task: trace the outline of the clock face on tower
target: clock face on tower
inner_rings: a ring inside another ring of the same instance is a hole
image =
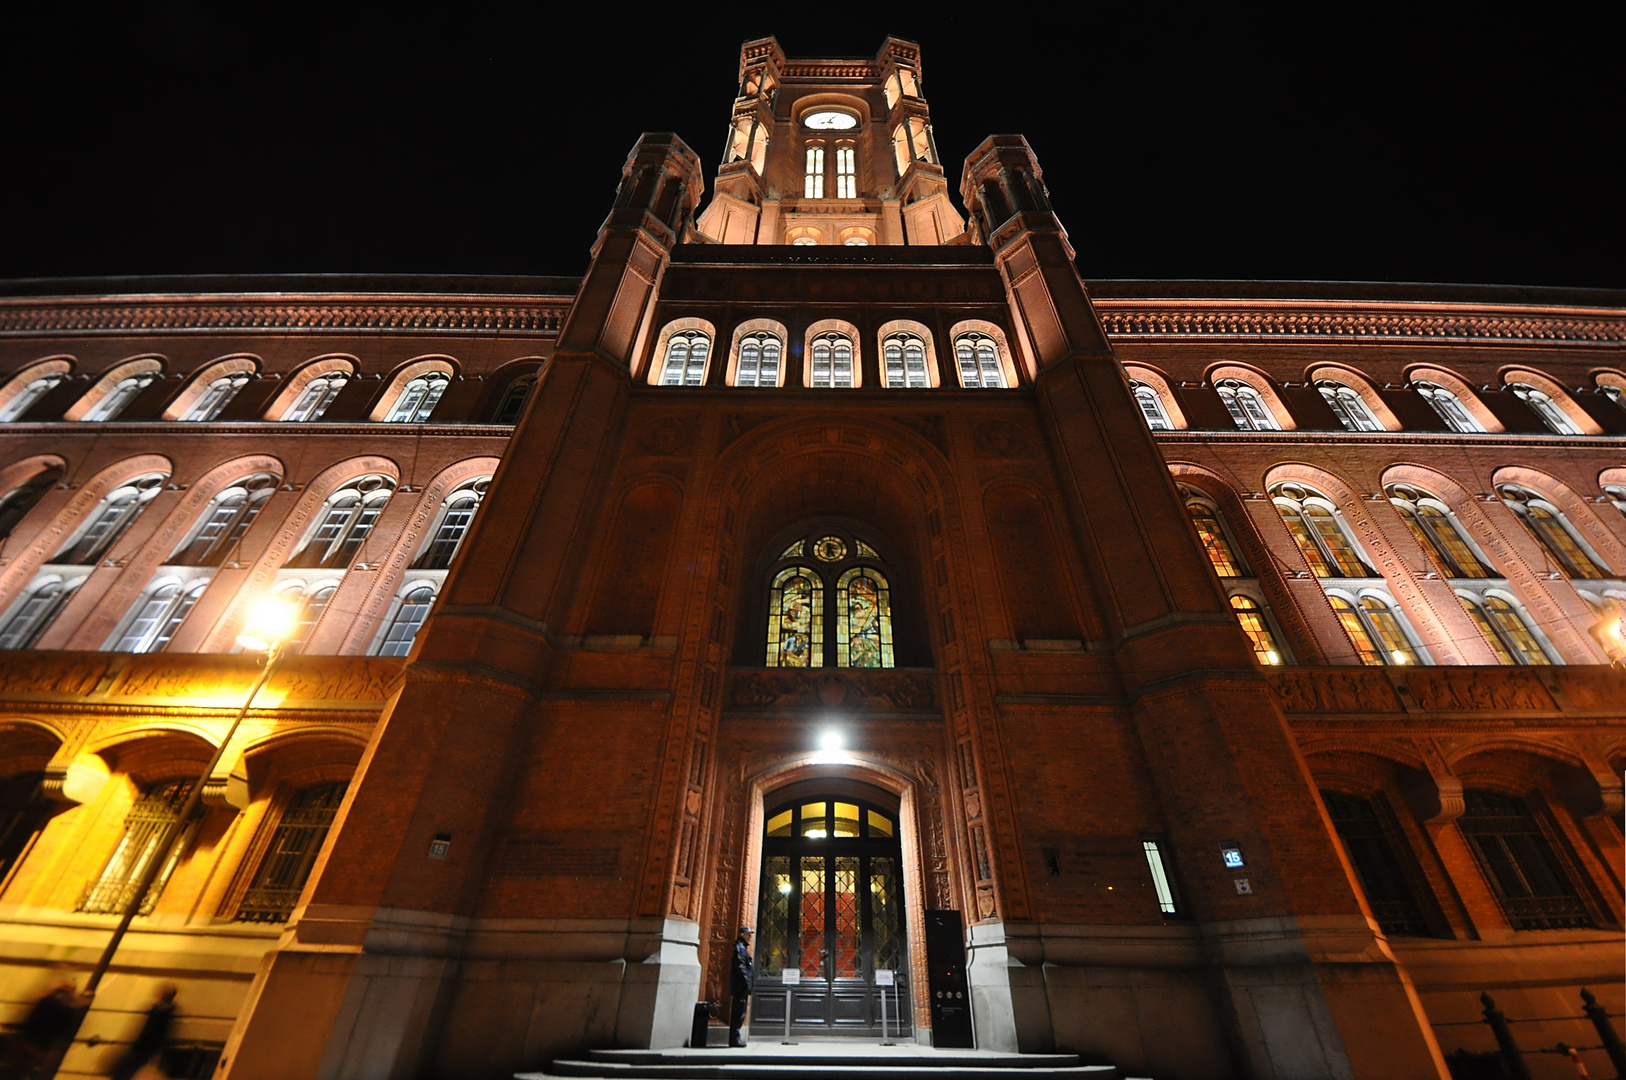
[[[803,123],[806,128],[813,130],[848,130],[857,126],[857,119],[849,113],[831,110],[815,111],[803,118]]]

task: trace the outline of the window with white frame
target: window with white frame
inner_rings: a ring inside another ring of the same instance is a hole
[[[854,147],[850,145],[837,146],[836,153],[837,177],[837,199],[856,199],[856,152]]]
[[[285,599],[299,603],[299,613],[294,625],[294,629],[281,649],[285,654],[292,655],[302,654],[313,630],[338,588],[338,582],[319,583],[309,590],[297,583],[280,591],[279,595]]]
[[[664,386],[704,386],[712,339],[703,331],[693,330],[673,333],[669,336],[662,364],[660,384]]]
[[[203,422],[215,420],[249,380],[251,376],[246,371],[214,379],[180,419],[191,422]]]
[[[1279,425],[1257,389],[1241,380],[1233,379],[1221,379],[1214,386],[1239,430],[1271,431],[1279,430]]]
[[[162,488],[167,476],[159,473],[152,473],[130,480],[107,494],[71,539],[50,561],[55,564],[76,565],[93,565],[107,552]]]
[[[1482,596],[1459,591],[1458,598],[1483,637],[1503,665],[1519,665],[1542,666],[1550,665],[1552,661],[1537,638],[1520,607],[1505,597],[1488,593]]]
[[[805,160],[804,183],[804,197],[811,199],[823,199],[824,193],[825,148],[820,144],[812,144],[807,147]]]
[[[1332,380],[1318,380],[1315,384],[1318,391],[1346,430],[1353,432],[1371,432],[1384,430],[1383,426],[1358,391],[1348,385]]]
[[[386,423],[421,423],[426,422],[449,385],[450,376],[437,370],[414,378],[407,383],[385,417]]]
[[[1626,486],[1614,485],[1604,485],[1602,489],[1605,496],[1622,515],[1626,515]],[[6,529],[0,527],[0,536],[5,535]]]
[[[1500,576],[1490,569],[1488,561],[1470,540],[1455,515],[1445,503],[1430,493],[1414,486],[1405,484],[1391,484],[1386,490],[1391,502],[1422,547],[1434,560],[1447,578],[1489,579]]]
[[[968,388],[1004,388],[1006,384],[1004,367],[1001,361],[999,347],[993,338],[981,334],[970,333],[957,336],[954,344],[961,385]]]
[[[374,650],[376,656],[404,657],[409,653],[416,635],[426,620],[436,598],[436,589],[432,584],[423,583],[411,587],[399,600],[392,617]]]
[[[0,411],[0,423],[16,421],[22,417],[45,396],[68,378],[67,373],[54,373],[33,380],[20,390]]]
[[[163,583],[149,591],[122,632],[117,635],[112,651],[128,653],[146,653],[163,651],[210,583],[205,580],[186,583],[171,581]]]
[[[1421,381],[1412,384],[1415,390],[1446,424],[1449,430],[1460,433],[1484,433],[1484,427],[1468,410],[1454,392],[1436,383]]]
[[[1535,387],[1524,383],[1513,382],[1508,384],[1508,389],[1528,406],[1553,433],[1564,435],[1575,435],[1584,434],[1581,430],[1550,395]]]
[[[109,389],[102,397],[85,415],[83,419],[88,422],[104,422],[116,419],[135,399],[139,394],[159,378],[158,372],[146,372],[122,380]]]
[[[881,344],[886,373],[886,387],[891,388],[929,388],[929,379],[926,362],[926,345],[923,339],[912,333],[895,333],[888,336]]]
[[[850,388],[854,386],[853,377],[854,348],[851,338],[837,331],[816,336],[811,344],[811,386],[821,388]]]
[[[1296,484],[1278,484],[1272,490],[1273,502],[1286,528],[1314,574],[1320,578],[1367,578],[1377,576],[1360,554],[1348,531],[1341,512],[1323,495]]]
[[[512,380],[506,389],[493,417],[492,423],[510,426],[517,423],[536,381],[536,373],[530,373],[518,377]]]
[[[168,565],[207,566],[221,566],[233,552],[279,484],[281,478],[267,473],[258,473],[238,480],[217,494],[190,533],[177,548],[168,561]]]
[[[1597,390],[1605,396],[1617,407],[1626,410],[1626,392],[1619,386],[1607,383],[1598,383]]]
[[[286,565],[299,568],[346,568],[360,551],[393,492],[394,482],[386,476],[370,474],[353,481],[329,497],[306,543]]]
[[[472,481],[452,493],[443,504],[429,540],[422,553],[413,565],[415,569],[444,570],[449,568],[472,523],[473,518],[489,486],[490,477]]]
[[[735,385],[743,387],[775,387],[779,385],[780,367],[783,345],[780,339],[771,333],[759,332],[743,336],[740,341],[735,377]]]
[[[1572,579],[1602,579],[1611,577],[1580,538],[1567,518],[1553,503],[1517,484],[1502,484],[1496,488],[1505,505],[1512,509],[1566,576]]]
[[[320,419],[350,379],[350,373],[341,371],[318,376],[310,380],[304,387],[295,401],[280,417],[281,422],[312,422]]]
[[[1363,664],[1371,666],[1417,664],[1422,659],[1408,632],[1393,610],[1393,600],[1375,593],[1365,593],[1357,598],[1335,593],[1328,593],[1329,602]]]
[[[1137,380],[1131,380],[1130,387],[1149,429],[1156,431],[1174,430],[1173,425],[1165,409],[1161,396],[1155,388],[1148,384]]]
[[[50,625],[84,579],[65,580],[58,574],[37,579],[21,602],[14,606],[11,616],[0,631],[0,650],[17,650],[31,648]]]

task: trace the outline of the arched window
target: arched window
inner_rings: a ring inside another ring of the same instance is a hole
[[[1578,435],[1583,433],[1566,413],[1548,394],[1533,386],[1523,383],[1508,383],[1508,389],[1525,403],[1543,422],[1553,433],[1565,435]]]
[[[1318,380],[1315,385],[1322,396],[1345,429],[1354,432],[1368,432],[1385,430],[1358,391],[1345,384],[1330,380]]]
[[[280,418],[281,422],[312,422],[320,419],[350,379],[350,373],[340,371],[318,376],[305,385],[299,396]]]
[[[169,560],[170,565],[217,566],[223,564],[239,543],[279,484],[279,478],[271,474],[259,473],[239,480],[216,495],[190,536],[181,543]]]
[[[66,380],[68,376],[66,372],[57,372],[40,377],[31,381],[0,409],[0,423],[16,421],[21,418],[48,393]]]
[[[954,343],[961,384],[965,388],[1006,388],[1006,379],[998,345],[993,338],[981,334],[969,333],[958,336]]]
[[[452,493],[442,506],[438,520],[431,534],[431,539],[412,568],[439,570],[448,569],[466,535],[475,514],[489,486],[490,477],[472,481]]]
[[[1615,485],[1604,485],[1602,490],[1611,503],[1622,515],[1626,517],[1626,487]],[[4,535],[8,530],[0,526],[0,536]]]
[[[1511,508],[1566,574],[1571,579],[1603,579],[1609,576],[1590,555],[1575,535],[1565,516],[1552,504],[1527,489],[1514,484],[1498,485],[1498,491],[1504,503]]]
[[[33,771],[13,775],[0,781],[0,880],[5,880],[30,848],[34,839],[53,816],[54,806],[41,790],[42,771]]]
[[[250,379],[249,372],[239,372],[213,380],[181,419],[185,421],[213,421],[220,414]]]
[[[1236,379],[1223,379],[1215,382],[1215,388],[1228,410],[1237,428],[1243,430],[1273,431],[1280,429],[1259,391],[1249,384]]]
[[[853,388],[853,366],[854,350],[852,340],[841,333],[826,333],[815,337],[811,345],[812,361],[811,386],[825,388]]]
[[[1458,594],[1465,610],[1502,664],[1544,666],[1551,664],[1551,660],[1542,648],[1517,608],[1501,597],[1487,596],[1482,601],[1470,595]]]
[[[104,422],[116,419],[139,394],[159,378],[159,372],[145,372],[120,381],[105,393],[101,399],[86,413],[83,419],[88,422]]]
[[[1452,391],[1436,383],[1420,381],[1413,384],[1414,388],[1440,417],[1451,431],[1462,433],[1483,433],[1485,429]]]
[[[1335,830],[1352,866],[1369,907],[1386,935],[1428,936],[1430,931],[1386,829],[1371,801],[1356,796],[1322,790],[1321,796]]]
[[[391,657],[403,657],[409,654],[416,634],[425,622],[436,597],[433,585],[424,584],[413,588],[401,598],[390,624],[375,650],[375,655]]]
[[[886,373],[885,385],[889,388],[928,388],[930,384],[926,362],[926,344],[919,336],[907,333],[896,333],[888,336],[881,345]]]
[[[337,584],[321,585],[308,594],[299,598],[300,588],[284,590],[282,594],[287,599],[301,599],[300,611],[293,633],[284,644],[282,651],[288,655],[303,655],[305,645],[337,589]]]
[[[791,239],[791,246],[818,246],[819,241],[816,235],[809,233],[804,233]]]
[[[822,144],[812,144],[807,147],[805,159],[804,182],[804,197],[811,199],[822,199],[824,195],[825,150]]]
[[[161,489],[167,477],[163,474],[153,473],[133,479],[106,495],[71,540],[50,561],[57,564],[90,565],[96,563],[134,521]]]
[[[1587,928],[1595,923],[1556,859],[1544,831],[1524,800],[1486,791],[1467,789],[1464,794],[1464,809],[1457,822],[1510,925],[1516,930]]]
[[[1371,666],[1416,664],[1421,662],[1415,646],[1384,598],[1368,593],[1356,604],[1341,596],[1329,594],[1329,601],[1363,663]]]
[[[1266,665],[1277,665],[1283,662],[1282,654],[1260,604],[1246,595],[1237,594],[1230,597],[1230,603],[1241,628],[1249,640],[1259,662]]]
[[[42,470],[26,481],[0,497],[0,540],[4,540],[18,524],[58,482],[63,474],[61,466],[50,466]]]
[[[1626,410],[1626,391],[1620,386],[1609,383],[1599,382],[1596,389],[1605,396],[1617,407]]]
[[[252,882],[239,904],[235,921],[275,923],[285,922],[295,907],[348,787],[347,781],[316,784],[297,793],[284,812]]]
[[[446,373],[435,371],[413,378],[404,387],[385,418],[386,423],[425,423],[449,385],[450,377]]]
[[[673,334],[668,338],[666,352],[662,367],[661,386],[700,386],[704,384],[711,343],[711,338],[701,331],[688,331]]]
[[[843,530],[821,528],[785,547],[771,570],[766,631],[767,647],[766,664],[771,667],[819,667],[826,666],[892,668],[895,663],[890,582],[877,552],[868,542]]]
[[[1217,576],[1224,578],[1235,578],[1247,576],[1243,562],[1237,555],[1224,527],[1217,506],[1204,495],[1192,489],[1181,487],[1181,493],[1204,550]]]
[[[1407,485],[1395,484],[1386,488],[1390,500],[1424,550],[1430,554],[1448,578],[1483,579],[1497,577],[1495,573],[1488,569],[1464,534],[1455,516],[1444,503],[1427,492]]]
[[[837,199],[856,199],[856,149],[850,145],[837,146],[836,153],[837,179]]]
[[[371,474],[359,478],[329,497],[315,527],[303,547],[286,565],[293,567],[322,567],[343,569],[348,566],[362,546],[393,491],[394,481],[381,475]]]
[[[1149,428],[1155,431],[1175,430],[1165,409],[1160,395],[1155,388],[1143,382],[1132,380],[1130,386],[1137,403]]]
[[[1286,527],[1315,575],[1322,578],[1359,578],[1376,576],[1359,555],[1344,529],[1341,516],[1329,500],[1319,494],[1293,484],[1280,484],[1272,492],[1274,503]]]
[[[784,345],[776,335],[764,332],[745,335],[740,340],[735,379],[735,385],[745,387],[777,387],[779,383],[781,358]]]
[[[506,389],[491,422],[501,425],[511,425],[517,423],[538,376],[534,373],[519,376],[511,381]]]
[[[54,620],[78,586],[83,583],[83,578],[67,582],[59,577],[50,577],[36,582],[24,600],[14,608],[13,614],[0,633],[0,650],[18,650],[31,648]]]
[[[170,845],[167,852],[161,846],[170,826],[176,819],[189,794],[191,780],[174,780],[151,787],[136,800],[125,818],[123,835],[100,875],[85,885],[75,910],[86,913],[118,913],[124,911],[152,861],[163,859],[158,875],[139,905],[139,914],[150,915],[180,860],[188,849],[202,819],[198,815],[184,828],[179,842]]]
[[[150,592],[113,647],[113,651],[129,653],[146,653],[163,651],[208,586],[207,580],[184,586],[173,582],[164,584]]]

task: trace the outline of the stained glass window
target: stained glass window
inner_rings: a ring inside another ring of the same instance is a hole
[[[1459,600],[1487,643],[1496,654],[1499,662],[1504,665],[1511,666],[1516,665],[1518,661],[1503,640],[1488,616],[1477,602],[1465,596],[1459,596]]]
[[[1488,596],[1484,605],[1490,619],[1521,663],[1536,666],[1546,666],[1551,662],[1517,609],[1507,601],[1499,597]]]
[[[793,567],[780,572],[773,580],[770,595],[767,653],[767,665],[773,667],[820,667],[823,663],[823,583],[817,572],[801,567]]]
[[[1503,485],[1498,490],[1505,504],[1515,511],[1529,530],[1558,563],[1569,578],[1601,579],[1607,576],[1572,534],[1564,517],[1550,504],[1539,501],[1535,494],[1515,485]]]
[[[779,558],[782,559],[803,557],[806,542],[803,540],[797,540],[780,553]]]
[[[1329,502],[1322,497],[1295,485],[1283,484],[1273,490],[1275,505],[1290,534],[1317,577],[1359,578],[1374,576],[1358,554]]]
[[[1373,628],[1385,651],[1386,661],[1397,664],[1416,664],[1419,658],[1408,637],[1387,604],[1380,598],[1368,595],[1362,598],[1361,605],[1363,612]]]
[[[1188,498],[1186,504],[1205,552],[1217,575],[1223,578],[1244,577],[1241,565],[1224,533],[1219,521],[1217,512],[1210,506],[1198,499]]]
[[[1449,578],[1488,578],[1496,576],[1485,567],[1458,529],[1455,519],[1438,499],[1421,490],[1402,485],[1393,485],[1388,490],[1391,501],[1423,548],[1432,556]]]
[[[1354,647],[1361,662],[1369,666],[1382,666],[1385,662],[1383,655],[1374,643],[1371,635],[1355,607],[1342,597],[1329,596],[1329,601],[1342,626]]]
[[[845,542],[835,535],[823,536],[814,542],[814,556],[824,562],[837,562],[846,557],[847,549]]]
[[[859,538],[856,542],[857,554],[861,557],[873,558],[880,559],[879,554],[869,545]]]
[[[1262,610],[1257,602],[1246,596],[1236,595],[1229,598],[1232,608],[1260,663],[1268,665],[1276,665],[1282,662],[1281,654]]]
[[[866,567],[850,569],[840,577],[837,589],[837,662],[840,667],[869,667],[890,668],[894,666],[889,586],[879,572]]]

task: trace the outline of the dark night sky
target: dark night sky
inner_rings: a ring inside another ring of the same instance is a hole
[[[1457,8],[1458,26],[1397,11],[1324,17],[1189,14],[1167,7],[1127,19],[1068,5],[1069,24],[1039,22],[1044,5],[976,4],[980,17],[889,18],[873,4],[825,22],[763,19],[717,30],[719,8],[663,4],[659,16],[634,16],[625,5],[538,6],[521,15],[351,7],[342,16],[285,7],[221,18],[207,5],[164,3],[132,8],[120,24],[90,27],[88,8],[7,35],[5,201],[0,277],[168,273],[350,272],[580,274],[624,160],[640,130],[675,130],[697,150],[711,177],[720,151],[742,39],[775,32],[790,56],[872,55],[886,32],[919,40],[938,142],[957,190],[960,161],[989,132],[1020,131],[1032,142],[1086,278],[1279,278],[1626,286],[1619,153],[1623,118],[1617,27],[1579,23],[1488,23],[1489,9]]]

